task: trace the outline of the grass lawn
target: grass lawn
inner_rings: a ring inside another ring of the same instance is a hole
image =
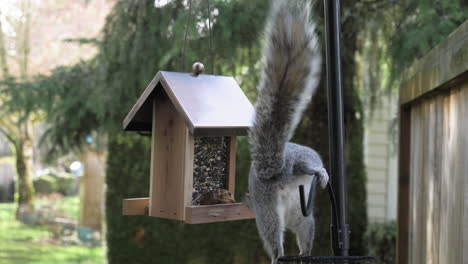
[[[79,263],[82,264],[105,264],[103,247],[66,246],[58,245],[54,245],[47,242],[47,238],[52,234],[44,227],[34,227],[25,225],[15,220],[15,216],[16,204],[0,204],[0,264],[69,264]],[[73,218],[77,217],[77,213],[72,204],[70,211],[65,211]],[[62,206],[65,210],[67,201],[65,200],[57,205],[57,207]],[[71,202],[76,202],[76,199],[70,198]]]

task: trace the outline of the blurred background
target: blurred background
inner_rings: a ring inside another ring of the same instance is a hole
[[[189,72],[194,61],[204,62],[208,73],[233,76],[253,103],[256,96],[255,88],[258,81],[264,22],[268,13],[270,0],[0,0],[0,264],[51,263],[193,263],[268,263],[253,220],[197,225],[141,216],[122,217],[122,198],[148,197],[150,164],[150,137],[122,131],[121,122],[158,70]],[[405,70],[444,39],[468,18],[468,3],[463,0],[356,0],[342,2],[342,53],[346,138],[346,156],[348,211],[351,233],[351,255],[380,255],[382,263],[395,263],[397,199],[397,129],[398,89]],[[323,81],[295,134],[294,141],[312,147],[328,161],[328,143],[326,89]],[[316,203],[317,230],[314,255],[331,255],[329,234],[330,206],[326,192],[319,192]],[[238,138],[236,197],[239,201],[246,190],[249,160],[247,138]],[[323,3],[319,0],[314,7],[320,35],[323,36]],[[286,234],[286,254],[298,254],[294,237]]]

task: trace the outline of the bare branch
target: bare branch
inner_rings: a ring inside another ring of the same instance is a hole
[[[9,133],[2,127],[0,125],[0,134],[3,134],[5,137],[15,148],[16,150],[17,144],[17,143],[14,137]]]

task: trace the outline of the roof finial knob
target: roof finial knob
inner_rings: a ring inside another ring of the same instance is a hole
[[[204,70],[204,65],[200,62],[195,62],[192,67],[193,73],[197,76],[203,72]]]

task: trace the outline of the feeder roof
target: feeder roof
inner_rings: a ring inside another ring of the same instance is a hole
[[[248,129],[252,124],[254,112],[254,108],[237,83],[232,77],[203,74],[196,76],[194,74],[173,72],[160,71],[156,75],[135,104],[124,120],[123,125],[124,130],[131,131],[152,131],[152,102],[155,97],[163,93],[159,92],[163,89],[177,110],[183,117],[187,126],[192,134],[196,136],[219,136],[223,135],[227,136],[246,135]]]

